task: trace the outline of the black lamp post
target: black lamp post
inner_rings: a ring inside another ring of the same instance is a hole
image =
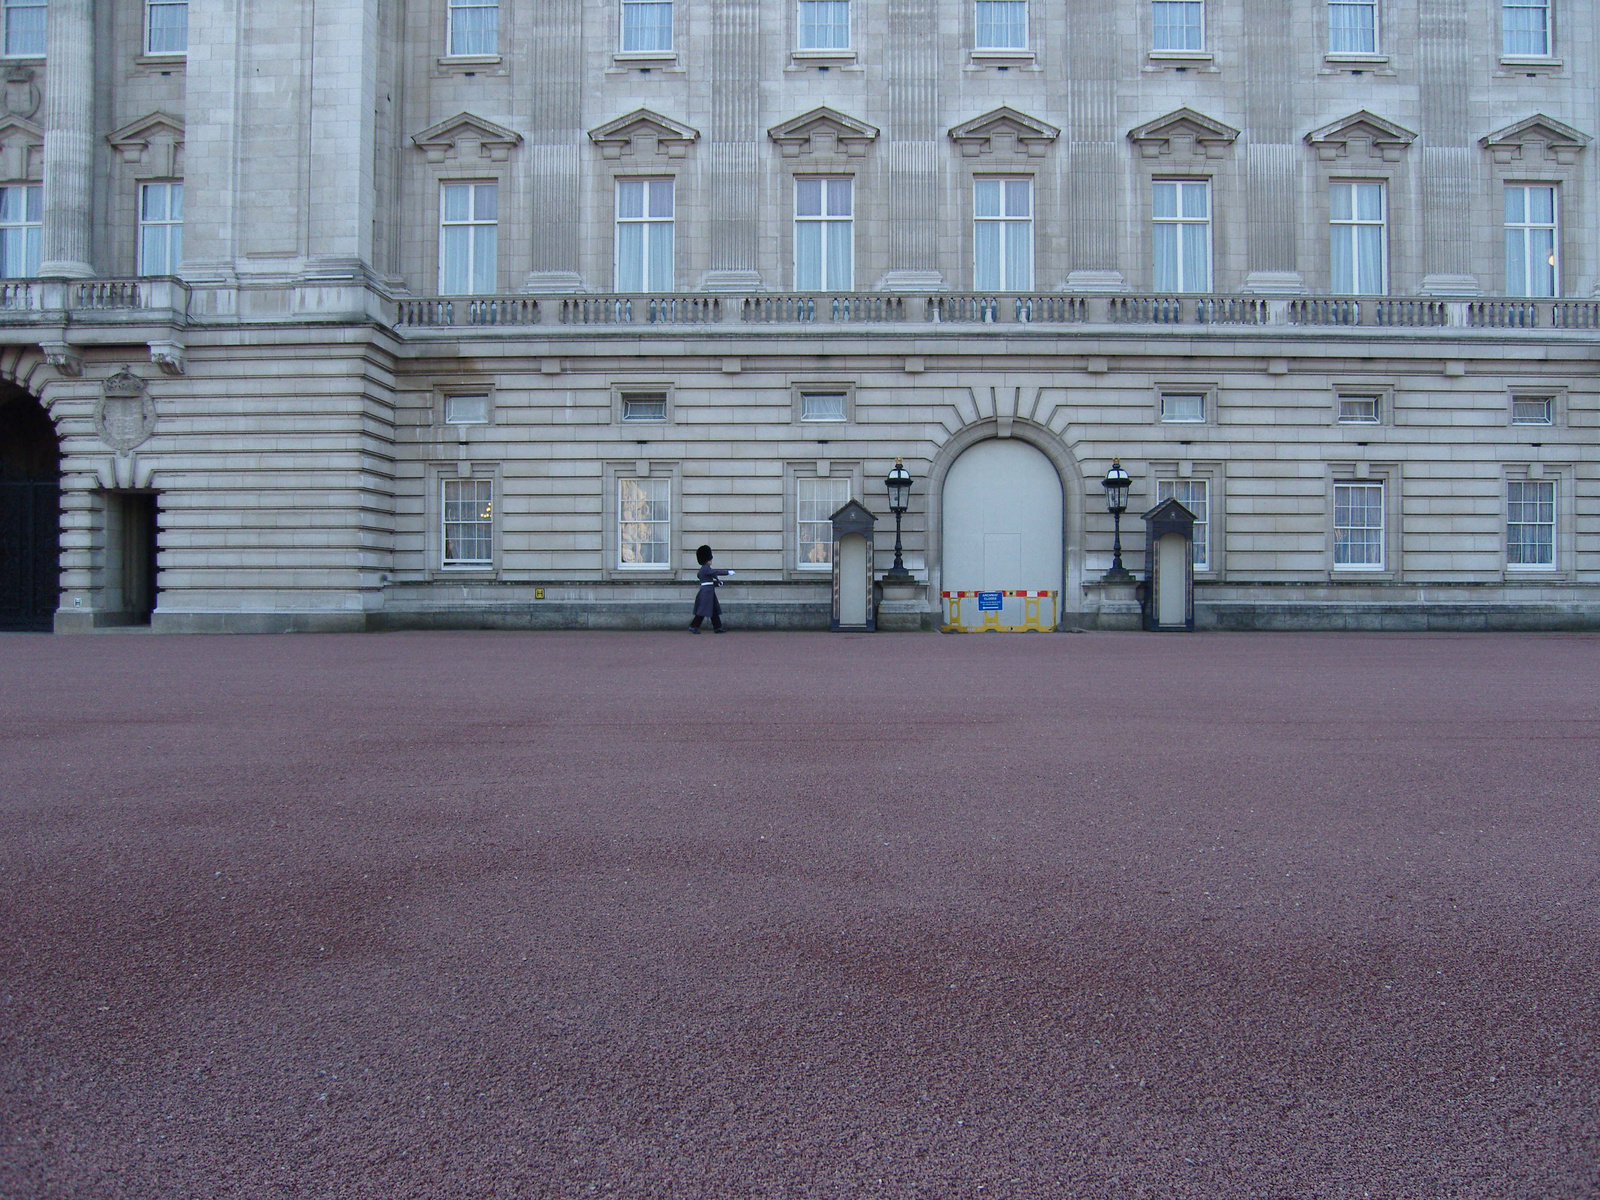
[[[896,526],[893,567],[884,577],[885,583],[910,583],[913,579],[903,563],[901,533],[901,520],[908,507],[913,478],[899,457],[885,479],[889,506],[895,517]]]
[[[1132,583],[1133,577],[1123,565],[1121,553],[1120,530],[1120,517],[1127,511],[1131,476],[1122,466],[1119,458],[1114,458],[1112,466],[1102,481],[1106,494],[1107,507],[1114,519],[1113,565],[1103,578],[1106,583]]]

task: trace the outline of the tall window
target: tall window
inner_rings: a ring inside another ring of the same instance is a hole
[[[1550,0],[1502,0],[1502,54],[1509,56],[1548,56],[1551,52]]]
[[[188,0],[148,0],[146,41],[148,53],[153,55],[185,53],[187,46]]]
[[[497,275],[497,185],[492,183],[443,184],[441,192],[440,292],[447,295],[486,294],[495,292]]]
[[[1555,482],[1544,480],[1507,481],[1507,562],[1509,567],[1530,568],[1549,568],[1555,566]]]
[[[1028,44],[1027,7],[1026,0],[976,0],[974,49],[1008,49],[1025,50]]]
[[[42,187],[37,185],[0,186],[0,278],[27,278],[37,276],[39,271],[42,233]]]
[[[4,0],[4,53],[9,56],[44,56],[46,47],[46,0]]]
[[[1200,51],[1204,49],[1204,6],[1202,0],[1153,0],[1153,34],[1152,49],[1159,51]]]
[[[1334,487],[1334,565],[1336,569],[1381,570],[1384,565],[1384,485],[1380,483],[1336,483]]]
[[[1203,292],[1211,289],[1211,225],[1210,184],[1205,181],[1156,181],[1153,190],[1153,286],[1159,292]]]
[[[983,290],[1030,291],[1033,286],[1033,236],[1031,212],[1031,181],[1026,179],[979,179],[974,181],[974,240],[975,254],[974,287]]]
[[[630,179],[617,181],[616,205],[615,286],[619,292],[670,291],[674,285],[674,185],[671,179],[642,180]]]
[[[449,0],[449,55],[495,55],[498,51],[498,0]]]
[[[145,276],[176,275],[182,257],[183,203],[183,183],[152,183],[140,185],[138,274]]]
[[[1558,276],[1556,188],[1552,186],[1510,185],[1505,190],[1506,294],[1512,296],[1555,297]]]
[[[622,38],[621,47],[624,52],[670,52],[673,44],[673,6],[671,0],[622,0]]]
[[[796,213],[795,220],[795,288],[802,291],[849,291],[853,286],[852,179],[797,178],[795,182]]]
[[[487,566],[493,563],[493,481],[485,479],[442,480],[443,542],[442,565],[446,567]]]
[[[851,499],[851,485],[849,479],[821,478],[799,476],[795,478],[797,523],[796,564],[802,570],[822,570],[831,567],[832,531],[830,516]]]
[[[1378,45],[1377,0],[1330,0],[1328,6],[1329,28],[1329,52],[1335,54],[1376,54]]]
[[[804,50],[848,49],[850,45],[850,0],[799,0],[799,27],[798,48]]]
[[[1330,190],[1332,291],[1337,294],[1384,294],[1387,290],[1387,252],[1385,186],[1381,183],[1333,183]]]
[[[618,482],[618,531],[619,565],[624,568],[661,567],[669,565],[671,479],[666,478],[620,478]]]
[[[1194,514],[1195,520],[1193,531],[1193,566],[1196,571],[1210,570],[1209,550],[1209,480],[1180,480],[1164,479],[1157,482],[1157,503],[1170,498],[1176,499]]]

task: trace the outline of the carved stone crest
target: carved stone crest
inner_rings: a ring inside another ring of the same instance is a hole
[[[0,108],[7,114],[27,120],[34,117],[42,103],[42,94],[33,69],[24,67],[12,67],[4,73],[3,82],[0,86]]]
[[[147,391],[145,381],[124,367],[102,383],[102,395],[96,406],[96,427],[103,441],[120,454],[126,454],[149,439],[154,432],[157,416],[154,403]]]

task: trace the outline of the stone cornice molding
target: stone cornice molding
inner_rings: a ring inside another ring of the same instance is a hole
[[[641,108],[589,131],[588,136],[606,159],[619,159],[626,155],[630,157],[647,157],[659,152],[669,158],[680,159],[685,157],[688,149],[699,137],[699,131],[649,109]]]
[[[1142,158],[1192,154],[1206,158],[1221,158],[1236,140],[1240,131],[1186,106],[1130,130],[1127,136],[1138,148]]]
[[[1320,160],[1329,162],[1350,156],[1352,143],[1365,143],[1368,156],[1388,162],[1397,162],[1417,137],[1416,133],[1363,109],[1305,134],[1305,141],[1317,151]]]
[[[784,158],[805,156],[832,156],[840,153],[853,158],[863,157],[869,145],[878,137],[879,128],[826,106],[822,106],[770,128],[767,136],[779,146]]]
[[[1041,157],[1061,133],[1058,128],[1006,105],[950,128],[949,137],[960,147],[963,157],[976,157],[995,154],[1020,154],[1029,157]]]
[[[474,145],[477,149],[475,157],[497,162],[507,161],[510,151],[522,142],[522,136],[514,131],[468,112],[462,112],[413,135],[412,142],[425,153],[429,163],[437,163],[474,157],[470,151]]]
[[[1537,151],[1529,149],[1542,143],[1545,158],[1563,165],[1571,165],[1592,140],[1589,135],[1543,114],[1536,114],[1481,138],[1479,143],[1490,151],[1497,164],[1538,161]]]

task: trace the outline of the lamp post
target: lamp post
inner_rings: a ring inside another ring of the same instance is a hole
[[[1105,490],[1107,507],[1114,520],[1113,564],[1103,578],[1106,583],[1126,584],[1133,581],[1133,576],[1123,565],[1121,553],[1120,530],[1120,518],[1126,512],[1131,477],[1120,463],[1120,458],[1114,458],[1112,466],[1101,483]]]
[[[896,525],[896,534],[893,565],[884,578],[884,582],[890,584],[910,584],[914,579],[903,563],[901,533],[901,520],[908,507],[913,478],[898,456],[885,480],[889,506],[895,517]]]

